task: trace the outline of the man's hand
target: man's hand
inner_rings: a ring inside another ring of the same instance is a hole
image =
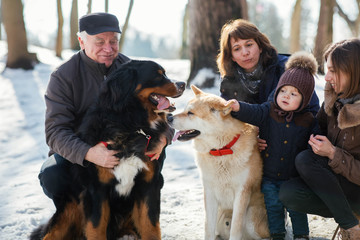
[[[101,142],[96,145],[90,148],[87,153],[85,157],[86,160],[95,164],[102,167],[109,168],[113,168],[117,165],[119,164],[119,159],[115,156],[114,155],[118,152],[116,151],[107,149],[107,147]]]
[[[154,160],[158,160],[162,152],[164,147],[167,145],[167,141],[165,136],[163,135],[160,136],[160,141],[155,147],[152,151],[148,151],[144,154],[149,156],[153,155],[150,160],[152,161]]]

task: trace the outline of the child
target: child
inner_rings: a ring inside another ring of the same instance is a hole
[[[232,106],[233,111],[232,116],[240,120],[255,125],[259,127],[259,137],[267,141],[268,146],[262,154],[264,164],[262,186],[268,218],[269,228],[271,235],[271,239],[278,240],[285,239],[286,232],[285,225],[285,210],[284,206],[278,197],[280,187],[283,182],[298,175],[294,163],[296,155],[301,151],[307,148],[307,143],[311,133],[318,133],[317,121],[313,115],[309,110],[309,103],[314,91],[314,75],[317,69],[317,64],[313,55],[303,52],[299,52],[292,55],[286,64],[286,68],[277,85],[274,95],[274,102],[266,102],[262,104],[250,104],[243,102],[235,102]],[[287,209],[291,219],[293,229],[294,239],[309,239],[309,230],[308,226],[307,215]]]

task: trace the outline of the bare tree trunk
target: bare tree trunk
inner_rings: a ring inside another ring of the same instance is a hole
[[[300,50],[300,35],[301,15],[301,9],[302,11],[301,4],[302,0],[296,0],[296,2],[293,11],[291,20],[290,39],[290,52],[293,53]]]
[[[335,4],[338,10],[338,14],[345,20],[351,31],[353,36],[356,37],[360,36],[359,35],[360,27],[360,0],[356,0],[357,6],[357,13],[358,13],[355,20],[351,20],[347,14],[346,14],[338,3],[339,2],[335,1]]]
[[[241,12],[242,19],[249,20],[248,9],[247,0],[240,0]]]
[[[319,65],[318,71],[320,74],[324,74],[324,62],[323,55],[325,47],[333,41],[333,18],[334,12],[335,0],[321,0],[320,11],[316,38],[315,40],[314,55]]]
[[[2,0],[1,2],[2,18],[6,33],[7,39],[8,49],[8,53],[7,58],[6,67],[11,68],[34,69],[34,64],[38,62],[37,57],[35,53],[29,53],[27,47],[27,39],[25,25],[23,18],[23,5],[21,0]]]
[[[62,42],[63,34],[62,30],[63,26],[63,17],[62,13],[61,0],[57,0],[57,4],[58,22],[58,29],[57,33],[56,46],[55,50],[56,56],[61,58],[62,48]]]
[[[189,36],[188,26],[189,18],[189,3],[187,3],[185,7],[185,10],[183,18],[183,22],[182,37],[182,46],[181,44],[180,54],[179,54],[181,59],[188,59],[189,57],[189,44],[188,40]]]
[[[109,1],[107,0],[105,0],[105,12],[108,13],[109,7]]]
[[[87,14],[90,14],[92,11],[92,0],[88,0],[88,6],[87,4],[88,7]]]
[[[131,14],[132,9],[134,1],[135,0],[130,0],[127,14],[125,22],[121,30],[121,35],[119,43],[119,51],[122,52],[122,50],[125,40],[126,32],[128,25]]]
[[[205,69],[209,69],[213,72],[213,76],[206,77],[205,82],[202,83],[200,87],[212,87],[216,78],[218,75],[218,71],[216,63],[216,57],[218,52],[220,32],[223,25],[228,21],[232,19],[243,18],[242,13],[247,11],[247,6],[241,5],[241,1],[235,0],[222,1],[214,0],[191,0],[189,3],[189,27],[190,29],[189,33],[190,49],[191,69],[188,81],[188,87],[191,81],[196,77],[200,70]]]
[[[80,48],[77,35],[78,29],[78,0],[73,0],[72,3],[71,13],[70,18],[70,48],[74,50],[79,50]]]

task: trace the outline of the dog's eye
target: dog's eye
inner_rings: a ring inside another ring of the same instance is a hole
[[[195,114],[190,111],[186,114],[190,115],[194,115]]]
[[[212,112],[215,112],[217,110],[214,108],[210,108],[211,113]]]

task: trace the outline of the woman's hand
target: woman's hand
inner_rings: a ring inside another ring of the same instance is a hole
[[[315,137],[312,133],[308,142],[312,149],[315,154],[326,157],[328,157],[331,161],[334,157],[335,153],[335,149],[336,149],[328,139],[326,136],[320,135],[315,135]]]
[[[144,155],[151,156],[150,160],[152,161],[154,160],[158,160],[160,156],[161,152],[162,154],[163,149],[167,144],[167,140],[165,136],[163,135],[160,136],[160,141],[155,147],[152,151],[148,151],[144,153],[146,154]]]

